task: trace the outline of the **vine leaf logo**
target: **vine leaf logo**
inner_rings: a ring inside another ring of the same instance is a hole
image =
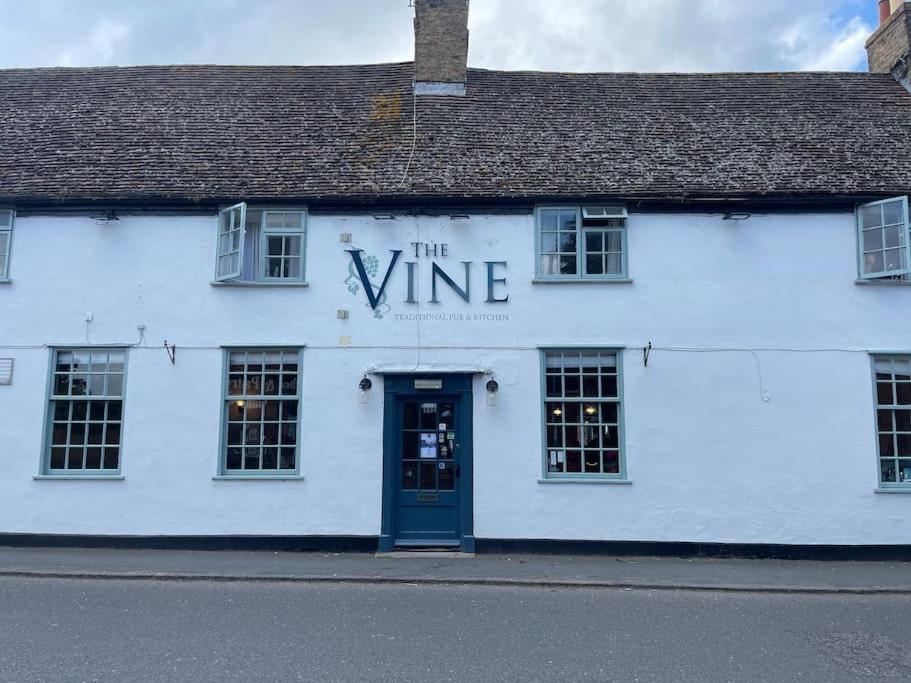
[[[369,283],[373,290],[372,294],[378,292],[374,297],[368,296],[368,300],[365,304],[368,308],[372,308],[373,316],[378,319],[382,319],[392,308],[387,303],[388,296],[385,290],[384,283],[379,284],[373,279],[377,277],[379,270],[379,259],[374,255],[369,254],[352,245],[350,252],[360,252],[362,266]],[[351,295],[356,296],[360,290],[362,284],[367,287],[367,283],[363,283],[361,277],[358,273],[355,261],[355,255],[352,253],[348,265],[348,276],[344,281],[348,291]],[[375,298],[376,306],[371,305],[370,298]]]

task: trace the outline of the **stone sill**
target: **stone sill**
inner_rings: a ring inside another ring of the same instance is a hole
[[[632,485],[632,480],[626,479],[585,478],[542,478],[537,480],[539,484],[588,484],[611,485]]]
[[[634,280],[627,278],[603,279],[584,278],[568,278],[564,279],[534,278],[531,284],[552,285],[575,284],[598,285],[632,284]]]
[[[257,476],[245,475],[217,475],[212,477],[212,481],[243,481],[247,482],[254,481],[260,482],[265,481],[303,481],[304,477],[300,475],[261,475]]]
[[[267,288],[272,287],[308,287],[309,283],[305,281],[283,282],[242,281],[210,281],[210,285],[214,287],[248,287],[252,288],[263,287]]]
[[[911,494],[911,485],[906,487],[880,487],[875,489],[873,493],[880,494]]]
[[[125,479],[124,475],[100,475],[37,475],[32,478],[37,481],[122,481]]]
[[[0,279],[0,285],[7,285],[12,283],[12,280],[7,278],[5,279]]]
[[[907,286],[911,286],[911,280],[878,279],[859,279],[855,280],[855,285],[866,286],[895,287]]]

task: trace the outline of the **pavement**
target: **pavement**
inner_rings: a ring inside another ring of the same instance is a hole
[[[9,548],[0,548],[0,577],[44,577],[48,578],[201,581],[257,581],[327,583],[520,586],[769,592],[778,593],[871,594],[911,594],[911,563],[895,562],[810,561],[790,560],[511,554],[405,553],[376,554],[108,549],[52,548]]]

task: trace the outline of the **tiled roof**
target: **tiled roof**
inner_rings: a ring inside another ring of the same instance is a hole
[[[911,193],[911,95],[889,76],[861,73],[580,74],[470,70],[466,97],[418,97],[416,143],[410,165],[413,137],[412,64],[321,67],[255,67],[199,66],[0,70],[0,201],[66,201],[360,200],[397,197],[492,198],[622,197],[679,198],[885,194]]]

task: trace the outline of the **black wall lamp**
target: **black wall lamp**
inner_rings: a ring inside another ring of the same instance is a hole
[[[359,388],[362,392],[366,392],[370,390],[373,385],[372,381],[366,375],[359,381]]]

